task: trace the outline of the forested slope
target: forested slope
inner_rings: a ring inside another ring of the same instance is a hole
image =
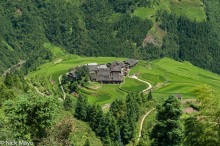
[[[25,70],[36,70],[40,64],[52,58],[52,54],[48,49],[44,48],[44,43],[49,42],[66,49],[70,53],[89,56],[108,56],[125,57],[141,59],[151,59],[160,58],[166,56],[171,57],[177,60],[187,60],[200,67],[216,72],[220,73],[219,56],[219,51],[220,45],[219,41],[220,35],[219,21],[218,19],[220,2],[215,0],[201,2],[200,0],[193,1],[185,0],[180,2],[171,0],[165,2],[162,0],[138,0],[134,1],[130,0],[91,0],[87,1],[75,0],[68,1],[54,0],[30,0],[26,1],[10,0],[4,0],[0,2],[0,28],[1,32],[0,37],[0,51],[1,55],[0,64],[0,72],[22,60],[26,60]],[[156,45],[150,42],[142,43],[147,37],[149,33],[158,35],[157,37],[161,39],[161,45]],[[138,8],[144,8],[142,15],[147,17],[142,17],[133,14]],[[153,8],[154,12],[151,12]]]

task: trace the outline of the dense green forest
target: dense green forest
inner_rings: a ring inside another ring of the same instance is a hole
[[[74,54],[85,56],[109,56],[147,60],[159,59],[166,56],[179,61],[188,61],[197,66],[220,74],[220,8],[220,0],[202,0],[200,5],[205,11],[206,18],[200,21],[191,19],[182,13],[178,14],[163,9],[155,8],[155,4],[158,8],[162,0],[27,0],[23,1],[17,0],[1,0],[0,5],[0,74],[4,73],[4,71],[20,62],[26,61],[22,68],[0,77],[0,144],[6,140],[23,140],[38,145],[76,146],[80,145],[89,146],[121,146],[126,145],[151,146],[162,146],[166,145],[173,146],[179,145],[190,146],[200,146],[207,145],[220,146],[220,117],[219,94],[207,85],[194,89],[194,85],[192,90],[194,99],[186,99],[187,103],[181,103],[176,97],[165,94],[155,94],[154,90],[172,82],[168,80],[172,73],[165,72],[166,79],[159,75],[146,74],[151,80],[165,80],[159,84],[154,84],[153,90],[146,93],[126,92],[126,96],[108,103],[109,107],[106,112],[101,105],[89,103],[87,97],[73,92],[77,91],[89,82],[88,71],[83,67],[77,74],[81,77],[77,80],[63,80],[59,85],[55,82],[62,73],[58,72],[56,78],[51,75],[49,80],[46,76],[39,81],[36,74],[36,81],[26,75],[30,72],[41,69],[40,65],[57,58],[45,44],[50,44],[62,48],[67,55]],[[141,140],[137,141],[141,117],[151,109],[155,109],[151,120],[143,130]],[[163,32],[161,45],[145,41],[155,28]],[[157,11],[152,17],[143,18],[133,14],[139,8],[153,8]],[[39,91],[42,86],[47,86],[48,82],[54,88],[47,94],[42,93],[43,89]],[[207,80],[215,81],[214,87],[219,81],[216,75],[204,76]],[[183,114],[184,106],[190,107],[195,111],[191,114]],[[61,98],[62,92],[59,87],[63,84],[67,95],[65,99]],[[148,63],[144,67],[150,70],[152,66]],[[186,82],[179,77],[180,83]],[[187,70],[180,67],[180,71]],[[63,74],[63,79],[67,78]],[[51,64],[55,66],[56,62]]]
[[[104,114],[100,106],[94,105],[93,106],[89,105],[88,104],[87,99],[83,97],[79,97],[75,111],[75,117],[76,117],[81,120],[88,122],[91,127],[95,132],[98,136],[100,136],[102,141],[104,145],[115,145],[113,146],[125,145],[129,143],[134,137],[134,133],[136,125],[135,123],[136,123],[140,116],[141,110],[143,107],[147,105],[147,100],[148,102],[147,96],[141,96],[137,94],[131,93],[127,96],[125,101],[120,100],[116,100],[111,104],[110,111],[106,114]]]
[[[110,0],[69,1],[53,0],[37,0],[19,1],[5,0],[0,2],[1,21],[0,28],[1,32],[0,37],[1,42],[0,47],[1,58],[0,63],[0,70],[1,72],[22,60],[26,60],[25,70],[36,70],[39,65],[47,60],[53,59],[50,51],[44,47],[44,43],[49,42],[64,48],[70,53],[89,56],[106,56],[127,57],[141,59],[151,59],[160,58],[166,56],[171,57],[177,60],[187,60],[198,66],[218,73],[220,72],[219,59],[219,50],[220,46],[219,35],[219,20],[217,19],[219,14],[219,1],[204,1],[207,20],[201,22],[190,20],[182,14],[181,16],[161,10],[157,11],[154,22],[150,19],[142,19],[131,14],[139,7],[151,7],[157,4],[159,1],[140,0],[132,1],[122,0],[118,1]],[[158,46],[153,44],[143,45],[143,41],[155,22],[167,34],[163,39],[162,46]]]

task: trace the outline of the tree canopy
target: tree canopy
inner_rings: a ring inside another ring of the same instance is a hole
[[[152,145],[155,146],[161,146],[165,145],[170,146],[181,145],[182,140],[183,136],[183,131],[182,127],[180,123],[180,117],[182,113],[180,105],[180,103],[177,98],[173,96],[169,96],[167,100],[166,99],[162,106],[163,107],[158,107],[157,119],[157,123],[152,130],[151,135],[151,139],[153,139],[153,141]]]
[[[21,139],[28,140],[32,141],[36,143],[41,139],[45,137],[46,135],[46,129],[50,127],[53,123],[57,112],[56,112],[58,105],[56,99],[52,97],[47,97],[49,98],[42,97],[35,95],[24,95],[18,97],[14,100],[9,100],[4,103],[4,110],[6,117],[8,121],[8,125],[13,134],[11,138]]]

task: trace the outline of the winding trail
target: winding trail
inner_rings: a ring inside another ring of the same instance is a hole
[[[25,63],[27,62],[24,60],[19,61],[16,65],[15,65],[11,67],[4,71],[5,72],[1,75],[4,77],[6,76],[6,74],[11,72],[11,70],[15,70],[20,67]]]
[[[103,112],[104,111],[110,108],[111,105],[109,104],[105,104],[102,108]]]
[[[65,101],[66,97],[66,94],[62,85],[62,84],[61,80],[62,76],[61,74],[59,77],[59,84],[61,89],[63,93],[63,98]]]
[[[152,89],[152,85],[148,82],[140,79],[135,75],[131,75],[133,76],[129,76],[127,77],[132,78],[144,83],[148,84],[148,88],[147,88],[140,92],[141,93],[143,93]]]
[[[154,108],[152,109],[145,114],[142,119],[141,122],[139,133],[138,137],[137,142],[139,142],[142,135],[142,131],[145,118],[152,112],[156,109]],[[153,86],[148,82],[140,79],[135,75],[132,75],[127,77],[132,78],[144,83],[148,84],[148,88],[147,88],[140,92],[141,93],[143,93],[152,89]]]
[[[142,119],[139,132],[138,138],[137,142],[139,142],[142,135],[143,124],[145,119],[149,114],[155,110],[155,108],[152,109],[146,113]]]
[[[143,124],[145,119],[149,114],[155,110],[155,108],[152,109],[145,114],[141,121],[141,123],[139,133],[137,142],[139,142],[142,135]],[[152,89],[153,86],[148,82],[140,79],[135,75],[132,75],[127,77],[132,78],[144,83],[148,84],[148,88],[147,88],[140,92],[141,93],[143,93]],[[65,101],[66,95],[66,94],[62,85],[62,84],[61,80],[62,76],[61,74],[59,77],[59,84],[61,89],[63,93],[63,98]],[[110,108],[110,104],[105,104],[102,108],[102,110],[106,110]],[[123,83],[120,85],[121,86]]]
[[[140,79],[135,75],[131,75],[133,76],[129,76],[127,77],[132,78],[140,81],[141,82],[148,84],[148,88],[147,88],[140,92],[141,93],[143,93],[152,89],[152,85],[148,82]],[[104,110],[108,110],[106,109],[110,108],[110,104],[106,104],[101,108]],[[124,80],[124,82],[120,84],[119,88],[121,88],[121,87],[125,82]],[[124,79],[125,81],[125,78]]]
[[[45,93],[40,92],[37,87],[34,87],[34,88],[37,92],[39,94],[42,96],[48,97],[44,94]]]

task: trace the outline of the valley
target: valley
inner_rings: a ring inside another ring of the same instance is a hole
[[[220,50],[220,23],[219,19],[220,13],[220,0],[214,0],[69,0],[34,0],[28,1],[9,0],[0,2],[0,122],[0,145],[9,140],[15,140],[26,141],[37,146],[137,146],[204,146],[208,145],[215,146],[220,146]]]

